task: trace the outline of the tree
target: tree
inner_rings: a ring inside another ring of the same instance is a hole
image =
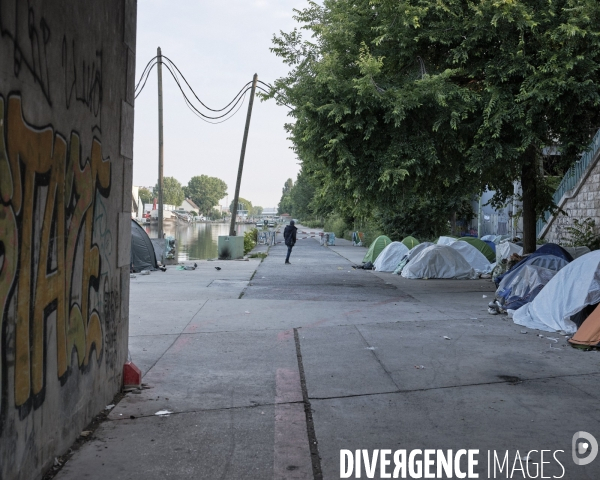
[[[284,195],[290,193],[292,189],[294,184],[292,179],[290,178],[289,177],[286,181],[282,190],[282,192]]]
[[[289,213],[287,214],[292,214],[292,207],[290,194],[294,186],[293,181],[290,177],[286,181],[282,190],[282,195],[280,201],[278,205],[278,214]]]
[[[392,22],[393,17],[377,15],[378,2],[325,0],[322,7],[311,1],[308,8],[298,13],[297,18],[316,38],[304,42],[298,30],[274,39],[274,50],[291,68],[289,75],[276,81],[270,96],[293,107],[291,114],[296,120],[286,126],[307,175],[313,177],[318,186],[316,198],[346,218],[373,216],[377,210],[410,211],[416,197],[436,200],[436,204],[448,206],[435,211],[444,221],[451,217],[451,207],[480,187],[472,178],[477,173],[467,171],[464,164],[463,132],[454,129],[452,122],[454,112],[460,118],[469,112],[457,88],[449,85],[445,78],[425,78],[410,38],[405,43],[374,44],[380,35],[377,29]],[[457,200],[447,203],[448,196]]]
[[[240,208],[235,207],[234,209],[233,201],[231,202],[230,207],[230,212],[233,214],[237,212],[239,210],[247,210],[249,215],[252,210],[253,207],[251,202],[239,196],[238,203],[241,207],[242,208]]]
[[[147,204],[152,203],[153,201],[153,197],[152,193],[148,188],[144,187],[140,187],[138,191],[138,195],[142,204],[142,208]]]
[[[253,206],[251,211],[250,214],[252,216],[259,216],[261,215],[263,211],[263,207],[261,206]]]
[[[521,181],[522,189],[525,252],[535,249],[535,219],[552,207],[551,189],[544,175],[542,153],[546,147],[558,147],[564,168],[573,163],[586,147],[600,123],[599,67],[600,63],[600,3],[593,0],[481,0],[477,2],[462,0],[324,0],[322,6],[312,2],[295,17],[316,37],[304,42],[298,29],[275,38],[273,51],[292,68],[287,77],[277,80],[270,96],[293,107],[294,124],[286,125],[304,167],[321,178],[324,190],[338,207],[360,215],[370,212],[403,212],[403,221],[416,225],[443,225],[445,219],[459,211],[471,194],[488,187],[495,190],[494,204],[504,203],[513,195],[514,181]],[[427,219],[428,204],[433,206]]]
[[[180,206],[185,198],[185,196],[180,182],[173,177],[164,177],[163,180],[164,189],[163,194],[163,204],[167,204],[176,206]],[[153,195],[158,199],[158,195],[159,187],[158,189],[158,182],[153,189]]]
[[[201,213],[208,215],[216,205],[218,205],[220,200],[224,198],[227,194],[227,184],[222,180],[216,177],[210,177],[206,175],[200,175],[191,178],[187,186],[183,188],[185,196],[193,201],[198,207]]]

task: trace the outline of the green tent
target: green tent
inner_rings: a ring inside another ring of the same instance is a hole
[[[496,255],[492,248],[483,241],[477,238],[471,237],[463,237],[458,239],[461,241],[464,241],[470,244],[476,248],[492,263],[496,261]]]
[[[402,240],[402,243],[409,248],[409,250],[416,246],[420,244],[420,242],[415,238],[411,236],[408,236]]]
[[[374,240],[370,246],[363,260],[364,263],[369,262],[374,262],[383,249],[392,242],[387,236],[381,235]]]

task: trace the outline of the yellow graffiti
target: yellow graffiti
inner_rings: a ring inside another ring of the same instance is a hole
[[[76,351],[79,368],[88,365],[91,352],[95,349],[97,360],[103,349],[102,328],[97,312],[90,312],[89,296],[100,275],[100,251],[92,242],[95,190],[107,190],[110,185],[110,162],[103,160],[99,140],[93,140],[90,157],[82,163],[80,141],[77,134],[72,133],[69,146],[64,138],[51,128],[37,129],[27,124],[22,114],[21,98],[9,97],[5,128],[7,141],[0,140],[0,197],[4,205],[0,205],[0,242],[4,247],[5,256],[0,273],[0,317],[3,322],[12,284],[16,279],[15,362],[15,406],[21,406],[42,392],[45,384],[45,329],[48,316],[55,311],[57,338],[57,368],[59,377],[63,377],[69,370],[72,352]],[[44,178],[47,191],[43,210],[37,202],[38,178]],[[4,124],[4,103],[0,96],[0,126]]]

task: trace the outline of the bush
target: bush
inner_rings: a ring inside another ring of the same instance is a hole
[[[600,236],[596,232],[596,225],[594,220],[590,218],[587,218],[583,220],[573,219],[573,224],[565,229],[570,238],[566,243],[566,246],[574,247],[581,246],[586,246],[592,250],[596,250],[600,249]]]
[[[308,228],[323,228],[324,226],[324,221],[322,220],[305,220],[301,221],[302,225]]]
[[[328,217],[325,221],[323,227],[324,231],[329,232],[333,232],[337,238],[344,238],[345,232],[351,228],[345,222],[339,215],[334,214]]]
[[[252,250],[255,246],[257,242],[257,234],[258,232],[256,228],[254,228],[245,232],[244,233],[244,254],[246,254]]]

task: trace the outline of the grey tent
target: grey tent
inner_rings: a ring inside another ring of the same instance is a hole
[[[131,233],[131,270],[136,273],[145,270],[155,271],[158,267],[153,245],[147,233],[136,221],[132,220]]]

